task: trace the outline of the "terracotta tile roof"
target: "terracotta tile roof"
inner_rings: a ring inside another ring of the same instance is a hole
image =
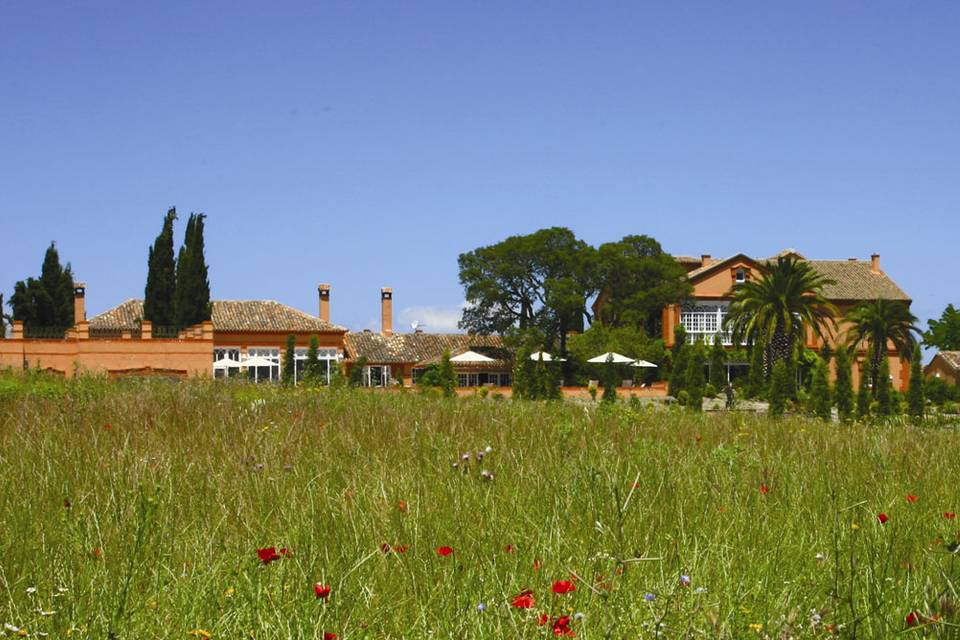
[[[449,349],[452,356],[470,350],[481,352],[486,348],[503,348],[502,338],[498,336],[482,336],[462,334],[398,333],[388,336],[371,332],[352,332],[345,335],[345,348],[349,359],[354,360],[364,355],[370,363],[421,363],[441,358],[444,349]]]
[[[888,276],[882,270],[878,273],[872,272],[871,261],[847,260],[806,260],[817,273],[836,282],[824,286],[823,293],[827,299],[835,301],[852,301],[882,299],[910,301],[909,296]],[[733,256],[719,260],[713,261],[688,273],[688,278],[693,279],[711,270],[721,264],[738,256]],[[803,257],[793,249],[788,249],[767,260],[755,260],[755,262],[770,262],[781,256],[792,254]]]
[[[259,332],[345,332],[346,329],[272,300],[233,301],[215,300],[212,304],[212,320],[215,331]],[[139,320],[143,314],[143,300],[131,299],[90,319],[90,330],[134,330],[139,328]]]
[[[940,351],[937,355],[954,370],[960,371],[960,351]]]
[[[456,369],[483,370],[492,370],[497,371],[510,370],[512,366],[513,356],[511,352],[504,347],[473,345],[469,347],[461,347],[455,350],[451,350],[451,358],[470,350],[493,359],[488,362],[477,362],[453,363]],[[419,366],[427,366],[440,363],[442,359],[442,352],[432,358],[419,362]]]

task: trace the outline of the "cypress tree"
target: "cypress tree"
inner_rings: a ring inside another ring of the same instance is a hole
[[[534,364],[533,373],[533,379],[531,399],[543,400],[548,398],[550,393],[549,389],[550,387],[549,373],[541,355]]]
[[[442,392],[444,397],[449,398],[455,397],[456,378],[451,359],[451,355],[449,350],[444,350],[439,369],[440,380]]]
[[[348,376],[348,385],[351,387],[358,387],[363,386],[364,381],[363,376],[363,370],[367,365],[367,360],[366,356],[360,356],[353,364],[350,369]]]
[[[688,356],[691,347],[686,342],[686,333],[683,327],[678,325],[675,331],[675,343],[672,349],[672,367],[671,376],[669,382],[668,394],[674,398],[678,398],[680,393],[684,388],[686,381],[686,371]]]
[[[747,380],[747,396],[752,398],[764,395],[765,380],[764,375],[764,358],[765,348],[760,344],[755,344],[751,346],[751,357]]]
[[[195,227],[195,216],[191,214],[188,219],[185,232],[184,241],[178,252],[176,264],[176,285],[174,293],[174,320],[173,324],[179,327],[185,327],[191,324],[189,320],[193,314],[193,292],[195,288],[193,278],[193,271],[191,266],[192,256],[189,248],[192,244]]]
[[[173,223],[176,218],[176,208],[171,208],[165,216],[163,226],[148,254],[148,272],[144,298],[144,319],[161,326],[173,325],[176,321],[175,311],[176,269],[173,246]]]
[[[705,349],[703,343],[698,340],[689,351],[690,351],[686,365],[686,381],[684,387],[688,394],[687,407],[695,411],[702,411],[702,405],[705,383],[704,369],[705,365]]]
[[[311,335],[309,340],[305,363],[304,364],[304,379],[311,384],[316,384],[319,380],[321,374],[318,354],[319,342],[317,335]]]
[[[725,369],[726,351],[722,344],[721,334],[717,333],[714,338],[710,356],[710,382],[718,391],[723,389],[727,382]]]
[[[531,349],[524,343],[516,353],[512,375],[512,398],[519,400],[526,399],[530,399],[530,386],[533,373],[531,366],[532,362],[530,358],[531,354]]]
[[[295,334],[289,334],[286,340],[286,346],[283,363],[283,368],[281,374],[282,383],[286,385],[291,385],[294,383],[295,365]]]
[[[618,373],[617,365],[613,361],[612,356],[608,356],[607,361],[603,366],[603,388],[602,401],[611,403],[616,401],[617,397]]]
[[[772,371],[771,378],[770,389],[768,393],[769,401],[769,405],[768,414],[772,417],[779,417],[783,415],[789,395],[789,370],[787,364],[784,360],[779,360],[774,366]]]
[[[832,417],[832,404],[828,378],[827,363],[822,359],[818,359],[814,367],[811,389],[811,396],[814,413],[817,417],[825,421],[830,421]]]
[[[866,363],[863,363],[860,369],[860,378],[857,399],[857,415],[858,419],[864,419],[870,416],[870,405],[872,398],[869,386],[869,382],[868,367]]]
[[[835,360],[836,364],[835,399],[838,412],[841,421],[847,422],[852,418],[854,410],[854,401],[849,353],[845,347],[841,345],[837,350]]]
[[[887,357],[882,357],[878,373],[876,394],[878,405],[878,413],[882,416],[888,416],[892,414],[892,403],[889,376],[889,362]]]
[[[562,400],[562,372],[560,366],[553,365],[547,368],[548,382],[547,395],[547,399],[554,400]]]
[[[925,398],[924,381],[921,366],[921,354],[919,344],[914,346],[911,362],[911,371],[908,392],[908,410],[910,415],[918,421],[924,417],[925,407]]]
[[[39,281],[46,294],[44,297],[39,320],[44,326],[63,327],[74,326],[73,276],[71,267],[68,263],[64,268],[60,262],[59,255],[54,243],[52,241],[45,254]]]
[[[183,327],[192,325],[211,319],[210,291],[207,265],[205,260],[204,229],[205,214],[190,214],[187,223],[184,242],[179,252],[176,270],[177,275],[176,284],[175,305],[177,325]]]

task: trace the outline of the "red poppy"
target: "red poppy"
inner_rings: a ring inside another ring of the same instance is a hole
[[[918,611],[912,611],[906,616],[905,621],[908,627],[912,627],[918,625],[920,622],[920,615]]]
[[[264,564],[269,564],[274,561],[280,559],[280,555],[276,551],[275,547],[270,547],[266,548],[261,548],[257,550],[258,557],[260,561]]]
[[[561,637],[573,637],[577,634],[571,630],[569,625],[571,620],[570,616],[565,615],[555,619],[552,628],[554,636]]]
[[[539,626],[543,626],[547,624],[549,620],[548,614],[542,613],[537,617],[538,625]]]
[[[906,499],[909,503],[913,503],[917,502],[918,498],[918,496],[910,494],[908,494],[907,496],[906,494]]]
[[[513,553],[514,551],[514,546],[511,544],[509,544],[504,547],[504,551],[507,553]]]
[[[398,505],[398,509],[402,512],[406,512],[407,510],[407,503],[403,500],[399,500]]]
[[[317,599],[322,599],[326,600],[329,596],[331,592],[331,588],[329,585],[325,585],[318,582],[314,585],[314,589],[315,593]]]
[[[539,571],[542,565],[541,566],[541,562],[539,559],[535,559],[533,565],[533,567],[535,571]]]
[[[552,591],[557,594],[565,594],[576,590],[576,586],[573,582],[565,580],[555,581],[552,586]]]
[[[436,549],[437,554],[444,557],[451,555],[454,551],[453,547],[445,546],[441,546]]]
[[[951,519],[951,520],[956,518],[956,513],[952,512],[943,512],[943,517],[947,519]]]
[[[380,546],[380,550],[385,554],[390,552],[391,551],[391,547],[390,545],[386,543],[382,543]]]
[[[527,609],[534,607],[536,601],[532,590],[525,590],[513,597],[510,605],[516,608]]]
[[[112,424],[108,423],[107,423],[103,425],[103,428],[106,430],[111,430],[112,428]]]
[[[332,632],[324,632],[323,635],[323,640],[337,640],[338,635]]]
[[[393,551],[399,554],[405,553],[408,549],[408,545],[398,545],[393,547]]]
[[[98,547],[99,548],[94,548],[92,551],[92,557],[96,559],[98,559],[102,557],[102,549]]]
[[[641,484],[636,482],[632,484],[632,489],[636,490],[641,488]]]
[[[877,514],[877,520],[881,523],[879,524],[884,524],[889,520],[888,515],[882,512]]]
[[[759,492],[764,495],[768,494],[770,490],[770,489],[767,485],[763,484],[761,484],[759,488]]]
[[[288,558],[293,556],[293,552],[287,548],[281,548],[279,552],[280,555]]]

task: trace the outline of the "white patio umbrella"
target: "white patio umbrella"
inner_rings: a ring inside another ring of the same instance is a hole
[[[241,363],[241,366],[246,367],[270,367],[278,365],[278,363],[261,356],[255,356],[249,358]]]
[[[641,359],[637,359],[631,366],[635,367],[639,367],[656,368],[659,366],[655,364]]]
[[[542,351],[538,351],[531,354],[530,359],[538,362],[541,358],[545,362],[557,361],[562,362],[567,360],[564,358],[554,358],[551,354]]]
[[[494,362],[494,359],[479,353],[472,351],[466,351],[466,352],[450,358],[451,363],[485,363]]]
[[[609,362],[615,364],[627,364],[632,363],[636,360],[615,352],[607,352],[597,356],[588,360],[587,363],[605,363]]]
[[[213,367],[214,369],[218,369],[237,368],[245,365],[244,363],[227,357],[214,362]]]

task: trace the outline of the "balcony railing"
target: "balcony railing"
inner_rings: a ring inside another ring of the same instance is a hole
[[[24,337],[34,339],[63,339],[68,327],[36,326],[30,325],[24,325]]]
[[[169,339],[177,338],[182,328],[178,326],[171,326],[155,325],[152,327],[151,334],[152,338]]]

